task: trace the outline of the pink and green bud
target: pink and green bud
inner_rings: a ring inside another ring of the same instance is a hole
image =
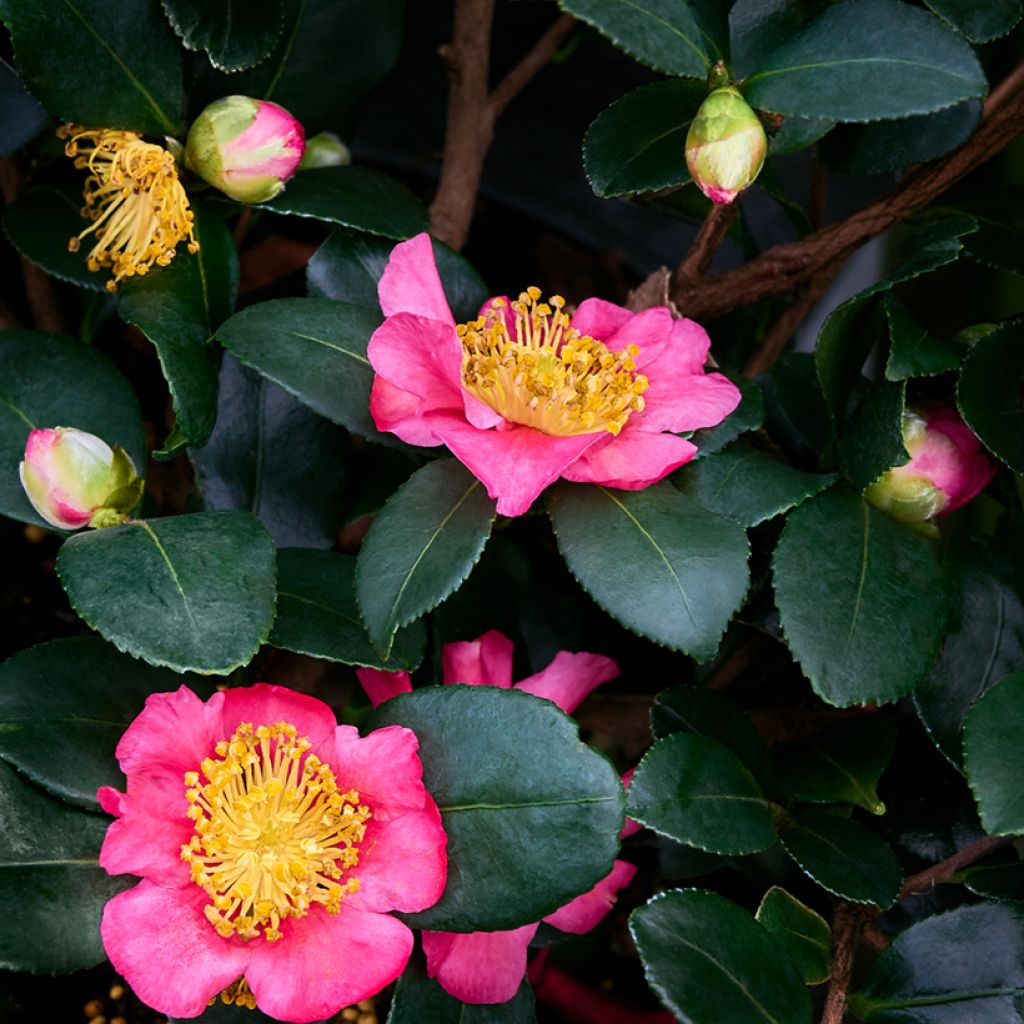
[[[279,194],[299,167],[305,149],[304,128],[288,111],[273,103],[244,96],[229,96],[216,101],[205,108],[190,128],[186,144],[185,159],[187,167],[205,181],[237,201],[250,204],[266,201]]]
[[[72,428],[33,429],[27,440],[24,459],[19,468],[21,482],[26,494],[37,513],[48,523],[60,529],[73,530],[86,526],[99,527],[113,526],[123,521],[141,498],[144,482],[138,477],[132,460],[122,448],[109,446],[98,436]]]
[[[984,451],[978,439],[954,411],[944,405],[905,411],[903,422],[903,442],[910,456],[908,463],[890,469],[864,491],[868,500],[897,520],[909,523],[922,523],[961,507],[982,491],[995,474],[997,467]]]
[[[714,89],[703,102],[689,128],[686,140],[686,160],[691,177],[705,195],[716,204],[730,203],[755,180],[763,164],[767,148],[767,136],[758,117],[735,86],[726,85]]]
[[[299,171],[303,171],[325,167],[350,165],[351,161],[351,154],[348,148],[334,132],[325,131],[306,140],[306,148],[299,167]]]

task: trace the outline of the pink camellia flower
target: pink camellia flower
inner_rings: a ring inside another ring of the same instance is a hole
[[[319,1021],[377,992],[403,972],[414,942],[411,930],[389,913],[420,911],[437,902],[447,881],[446,840],[438,808],[422,784],[416,735],[403,727],[386,727],[361,738],[353,726],[338,726],[330,709],[318,700],[280,687],[263,684],[216,693],[204,703],[189,689],[151,696],[118,744],[117,757],[128,781],[125,794],[106,786],[97,793],[103,809],[119,818],[108,829],[99,862],[111,874],[132,873],[143,880],[106,904],[100,930],[109,959],[143,1001],[170,1017],[196,1017],[219,992],[224,1001],[258,1007],[272,1017],[291,1022]]]
[[[706,332],[693,321],[675,318],[662,306],[636,314],[600,299],[587,299],[570,318],[559,295],[541,303],[541,290],[531,287],[512,302],[503,297],[488,300],[477,320],[456,326],[442,290],[429,237],[424,233],[395,246],[377,289],[386,320],[369,341],[368,356],[376,373],[369,406],[378,428],[420,447],[444,445],[484,483],[502,515],[522,515],[546,486],[561,478],[635,491],[656,482],[693,457],[696,447],[676,434],[717,424],[737,406],[740,391],[722,375],[703,373],[710,345]]]
[[[287,110],[271,102],[236,95],[222,98],[207,106],[190,128],[186,144],[185,157],[187,166],[202,179],[235,200],[245,203],[259,203],[277,196],[297,170],[305,152],[304,127]]]
[[[540,921],[507,931],[462,934],[424,931],[421,937],[429,974],[451,995],[465,1003],[503,1003],[513,998],[526,973],[527,950]],[[546,669],[514,684],[514,688],[551,701],[569,714],[595,687],[619,674],[615,662],[602,655],[560,651]],[[513,643],[498,631],[489,631],[474,641],[443,645],[443,682],[513,688]],[[637,869],[626,861],[616,860],[612,871],[590,891],[579,896],[542,920],[564,931],[580,935],[596,926],[614,904],[618,890],[629,884]],[[374,707],[400,693],[412,691],[409,674],[363,668],[355,671]],[[637,830],[636,823],[627,823],[623,836]]]
[[[907,463],[889,470],[865,491],[865,498],[897,520],[910,523],[921,523],[961,507],[980,493],[996,473],[997,467],[984,451],[980,442],[955,411],[943,404],[905,411],[903,422],[903,442],[911,457]]]

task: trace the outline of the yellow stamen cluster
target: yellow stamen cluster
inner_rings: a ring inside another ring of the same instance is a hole
[[[571,327],[563,297],[553,296],[543,304],[539,288],[530,287],[507,309],[504,300],[495,300],[485,316],[456,327],[463,348],[462,375],[464,387],[508,420],[554,436],[569,436],[605,431],[618,435],[633,411],[642,411],[648,378],[635,372],[638,347],[632,344],[614,354],[603,343]]]
[[[256,1000],[243,975],[220,993],[220,999],[223,1004],[240,1006],[250,1009],[256,1009]],[[207,1004],[212,1006],[216,1001],[216,996]]]
[[[196,834],[181,849],[181,858],[191,865],[191,877],[213,900],[204,909],[207,918],[222,936],[250,939],[260,934],[268,941],[280,940],[282,919],[304,917],[315,903],[336,914],[344,895],[358,891],[358,879],[344,875],[359,864],[358,849],[371,814],[355,791],[340,792],[333,771],[310,751],[310,740],[298,736],[294,725],[281,721],[271,726],[241,723],[229,739],[216,744],[216,758],[205,758],[199,770],[185,773],[185,789]]]
[[[144,141],[133,132],[104,129],[89,129],[68,123],[57,130],[58,136],[67,140],[64,152],[73,159],[76,167],[90,172],[85,182],[83,215],[94,222],[90,227],[69,241],[69,249],[77,252],[84,237],[95,233],[95,243],[86,262],[90,270],[111,269],[115,280],[106,285],[112,292],[123,278],[146,274],[152,266],[167,266],[174,257],[177,244],[187,238],[189,251],[195,253],[199,247],[194,235],[194,217],[178,175],[173,155],[161,146]]]

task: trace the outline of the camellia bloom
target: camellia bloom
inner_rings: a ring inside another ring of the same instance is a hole
[[[143,484],[129,455],[120,447],[112,448],[96,435],[72,428],[58,427],[32,430],[27,440],[24,459],[19,466],[20,479],[26,495],[36,511],[45,521],[60,529],[73,530],[86,526],[109,527],[122,522],[141,497]]]
[[[570,318],[560,296],[541,303],[541,292],[533,287],[514,300],[490,299],[476,320],[456,326],[439,280],[429,237],[423,233],[395,247],[378,286],[385,321],[369,340],[368,355],[376,373],[369,406],[377,426],[416,446],[446,445],[484,484],[502,515],[522,515],[543,489],[560,477],[635,491],[656,482],[693,457],[696,446],[675,434],[717,424],[737,406],[740,391],[722,375],[703,373],[710,345],[706,332],[690,319],[676,319],[662,306],[637,314],[599,299],[587,299]]]
[[[513,998],[526,973],[527,949],[541,922],[535,922],[510,931],[465,933],[422,932],[422,943],[429,972],[449,994],[466,1003],[502,1003]],[[560,651],[546,669],[515,684],[514,688],[551,701],[570,714],[595,687],[619,674],[615,662],[602,655]],[[443,645],[443,682],[512,688],[513,643],[498,631],[489,631],[474,641]],[[566,932],[581,934],[595,927],[615,903],[617,891],[629,883],[637,869],[626,861],[616,860],[612,871],[590,891],[574,899],[542,920]],[[374,707],[400,693],[412,691],[409,674],[364,668],[355,670]],[[623,830],[624,837],[640,827],[630,821]]]
[[[188,167],[206,182],[237,201],[245,203],[259,203],[277,196],[298,168],[305,150],[304,127],[287,110],[271,102],[236,95],[222,98],[207,106],[190,128],[184,156]]]
[[[197,1017],[213,998],[259,1008],[274,1018],[296,1022],[319,1021],[377,992],[402,973],[413,946],[412,931],[389,912],[423,910],[438,900],[446,883],[446,838],[436,804],[423,787],[416,734],[402,727],[386,727],[361,738],[353,726],[338,726],[329,708],[320,701],[278,686],[260,685],[217,692],[205,703],[187,688],[150,697],[117,746],[117,758],[128,780],[125,794],[106,786],[97,793],[102,808],[118,818],[108,829],[99,862],[111,874],[133,873],[143,880],[106,903],[100,930],[109,960],[144,1002],[170,1017]]]
[[[177,245],[187,238],[189,252],[198,252],[199,245],[194,236],[194,219],[171,152],[131,132],[106,129],[91,129],[68,123],[57,130],[58,136],[67,139],[64,152],[73,159],[77,168],[90,170],[84,186],[85,205],[81,213],[95,223],[69,242],[69,250],[78,251],[83,238],[94,233],[95,242],[86,262],[91,271],[110,268],[115,280],[106,285],[111,292],[123,278],[147,273],[152,266],[167,266],[174,257]]]
[[[903,442],[911,458],[907,463],[889,470],[865,491],[865,498],[897,520],[910,523],[921,523],[961,507],[980,493],[996,473],[997,467],[984,451],[980,442],[955,411],[942,404],[905,412],[903,422]]]

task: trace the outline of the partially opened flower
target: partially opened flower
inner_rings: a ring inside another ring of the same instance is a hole
[[[456,326],[439,280],[429,237],[423,233],[395,247],[377,289],[386,320],[369,341],[368,356],[376,373],[369,405],[377,426],[416,446],[446,445],[485,485],[502,515],[522,515],[545,487],[560,478],[634,490],[649,486],[692,458],[697,448],[678,434],[717,424],[739,404],[739,390],[723,376],[703,372],[709,349],[708,335],[693,321],[675,318],[662,306],[636,314],[600,299],[586,299],[571,318],[558,295],[542,303],[540,289],[530,288],[513,301],[503,298],[490,299],[476,320]]]
[[[151,697],[118,744],[117,757],[127,779],[126,793],[104,786],[97,795],[104,809],[119,818],[107,831],[99,862],[109,873],[141,875],[139,884],[113,898],[104,909],[100,932],[109,958],[143,1001],[170,1017],[199,1015],[214,997],[259,1008],[275,1018],[296,1022],[319,1021],[377,992],[401,974],[413,946],[412,932],[389,912],[425,910],[441,896],[446,880],[446,839],[436,804],[423,787],[416,735],[403,727],[387,727],[361,738],[352,726],[338,726],[326,704],[286,689],[262,684],[218,693],[204,703],[187,688]]]
[[[613,660],[598,654],[559,652],[545,670],[513,684],[513,643],[498,631],[489,631],[474,641],[443,645],[443,682],[517,689],[551,701],[570,714],[595,687],[619,674]],[[534,922],[509,931],[464,933],[422,932],[422,942],[429,972],[449,994],[466,1003],[503,1003],[513,998],[526,973],[528,947],[541,922]],[[569,933],[580,934],[594,928],[614,905],[618,890],[629,884],[636,871],[635,866],[617,859],[611,872],[592,889],[543,918],[544,922]],[[355,670],[374,707],[400,693],[412,691],[408,673],[366,669]],[[623,835],[637,830],[628,823]]]

